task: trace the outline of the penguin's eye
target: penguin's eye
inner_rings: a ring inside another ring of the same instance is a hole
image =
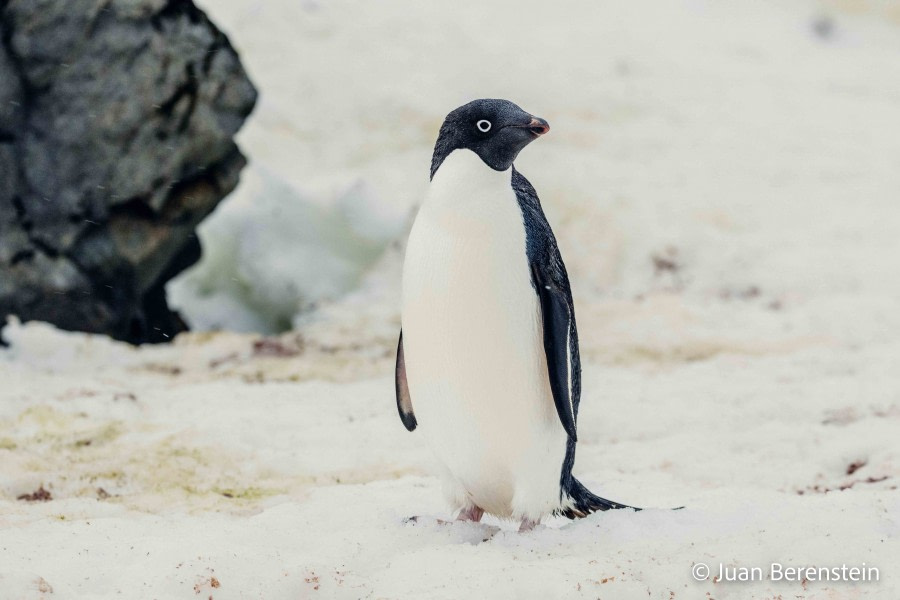
[[[481,133],[486,133],[491,129],[492,125],[490,121],[482,119],[477,122],[476,126]]]

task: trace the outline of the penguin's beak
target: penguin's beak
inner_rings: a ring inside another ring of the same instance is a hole
[[[519,128],[528,130],[536,138],[550,131],[550,127],[547,121],[538,117],[529,115],[530,119],[528,123],[512,126]]]
[[[550,126],[546,120],[536,117],[532,117],[532,118],[527,128],[536,136],[540,136],[550,131]]]

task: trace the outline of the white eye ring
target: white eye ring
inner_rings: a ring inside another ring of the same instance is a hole
[[[476,126],[482,133],[486,133],[491,129],[492,125],[490,121],[482,119],[477,122]]]

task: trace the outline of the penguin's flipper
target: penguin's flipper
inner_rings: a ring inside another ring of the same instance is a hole
[[[402,329],[401,331],[398,344],[395,372],[395,389],[397,406],[400,418],[407,430],[411,432],[417,428],[417,421],[413,411],[412,403],[407,382],[403,343]]]
[[[551,389],[558,416],[566,432],[572,441],[577,441],[576,430],[576,406],[578,401],[575,380],[578,365],[572,354],[572,333],[574,326],[569,294],[558,286],[543,270],[539,264],[531,263],[533,282],[540,300],[541,318],[543,329],[543,341]]]
[[[512,172],[512,187],[522,212],[526,233],[526,251],[532,274],[532,283],[539,298],[544,347],[552,395],[559,418],[569,438],[571,450],[567,450],[567,456],[575,450],[577,413],[580,400],[580,359],[574,307],[566,268],[551,228],[544,214],[537,194],[530,182],[513,167]]]

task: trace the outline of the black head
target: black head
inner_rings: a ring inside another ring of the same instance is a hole
[[[431,173],[432,177],[446,157],[455,149],[468,149],[476,153],[488,166],[498,171],[504,171],[510,168],[518,154],[525,146],[550,130],[547,122],[526,112],[510,101],[499,99],[480,99],[468,103],[449,113],[441,127],[432,158]]]

